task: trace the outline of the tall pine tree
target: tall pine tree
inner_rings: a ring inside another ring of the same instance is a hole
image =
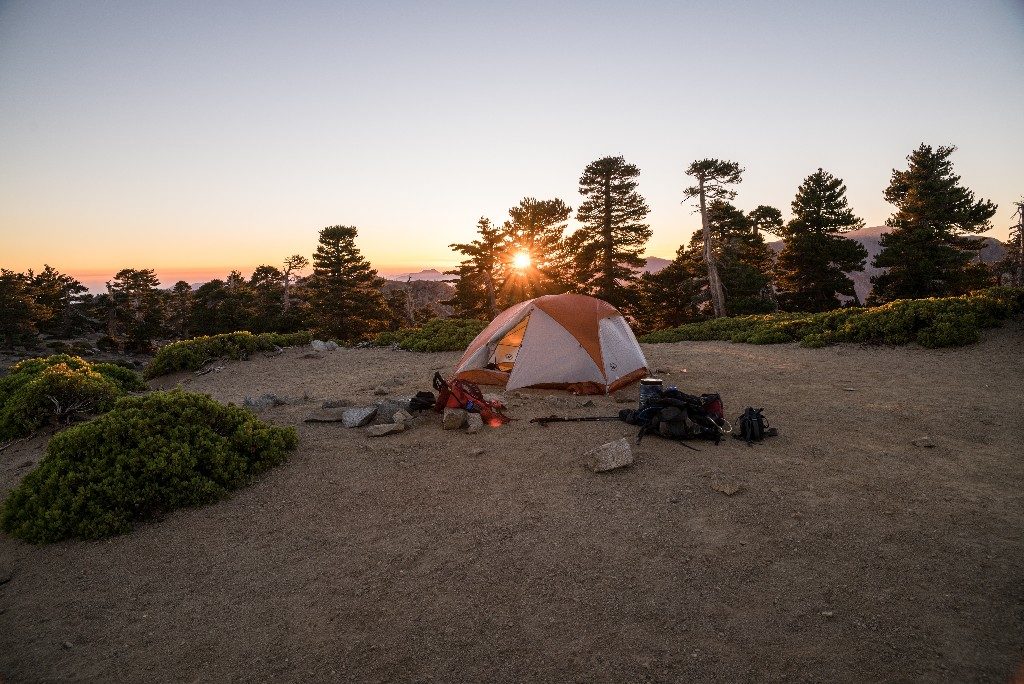
[[[500,268],[502,283],[499,300],[503,308],[520,301],[548,294],[565,292],[570,287],[566,277],[571,261],[564,248],[563,235],[572,209],[560,199],[540,200],[525,197],[519,204],[509,210],[510,218],[503,225],[502,229],[507,238],[507,243],[502,255]]]
[[[820,168],[806,178],[800,186],[791,205],[793,217],[781,231],[785,242],[777,262],[777,282],[785,309],[816,312],[831,310],[842,305],[837,295],[856,297],[853,281],[846,273],[863,270],[868,253],[861,244],[851,239],[843,237],[843,233],[863,227],[863,221],[854,214],[846,199],[846,188],[842,180]]]
[[[699,209],[702,220],[702,244],[703,256],[707,272],[707,281],[715,317],[727,316],[725,293],[719,272],[712,240],[708,211],[708,201],[717,199],[724,200],[734,199],[736,192],[729,187],[741,182],[743,170],[736,162],[713,159],[695,160],[686,170],[686,174],[694,178],[697,184],[684,189],[684,201],[697,197],[699,201]]]
[[[452,299],[441,303],[454,307],[457,317],[489,319],[498,314],[498,296],[501,286],[501,271],[502,261],[507,250],[507,234],[499,227],[493,226],[488,218],[481,217],[477,223],[477,239],[467,243],[457,243],[449,245],[453,250],[461,253],[468,258],[461,262],[458,269],[445,273],[458,276],[455,295]]]
[[[357,230],[354,226],[329,226],[320,231],[318,248],[313,256],[313,273],[309,281],[311,313],[317,332],[325,336],[344,341],[358,341],[384,329],[388,324],[390,310],[382,292],[383,283],[355,245]]]
[[[990,229],[990,220],[998,208],[989,200],[975,200],[973,192],[960,185],[960,177],[954,174],[950,157],[957,148],[942,146],[934,149],[923,143],[907,157],[909,164],[906,170],[894,170],[883,197],[898,209],[885,223],[893,230],[881,236],[881,252],[874,259],[874,266],[889,270],[871,279],[874,286],[870,301],[879,303],[898,299],[957,295],[985,285],[991,278],[988,269],[974,260],[985,241],[972,236]]]
[[[646,263],[641,255],[652,233],[649,225],[644,222],[650,210],[642,196],[636,191],[639,169],[631,164],[627,164],[622,156],[614,157],[609,156],[594,161],[585,168],[579,182],[579,191],[586,198],[577,210],[577,219],[583,226],[572,235],[575,286],[585,293],[593,295],[620,307],[635,302],[635,284],[638,270]]]

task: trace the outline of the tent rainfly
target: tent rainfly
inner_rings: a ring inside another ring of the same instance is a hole
[[[456,377],[480,384],[505,386],[509,389],[530,387],[572,390],[580,394],[608,393],[635,382],[647,374],[647,362],[629,325],[617,309],[603,300],[577,294],[546,295],[514,305],[497,316],[469,345],[456,367]]]

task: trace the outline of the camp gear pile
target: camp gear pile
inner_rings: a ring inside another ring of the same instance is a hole
[[[722,435],[727,431],[722,400],[718,394],[688,395],[674,388],[670,388],[661,393],[659,398],[646,400],[641,409],[625,409],[620,412],[621,420],[640,427],[637,439],[638,444],[646,434],[655,434],[668,439],[684,440],[703,439],[719,443]]]
[[[433,386],[438,392],[438,397],[433,409],[440,413],[446,408],[457,408],[480,414],[486,424],[493,426],[498,426],[513,420],[503,413],[504,405],[499,401],[487,401],[476,384],[464,380],[456,379],[447,382],[439,373],[435,373],[433,380]]]

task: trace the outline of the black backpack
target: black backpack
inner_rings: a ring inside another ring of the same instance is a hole
[[[636,440],[639,444],[645,434],[652,433],[670,439],[682,440],[701,439],[719,442],[723,433],[724,420],[721,414],[721,400],[718,394],[689,395],[673,389],[662,392],[660,398],[651,400],[642,408],[638,410],[625,409],[620,412],[620,419],[630,424],[641,426]]]
[[[745,440],[750,447],[755,442],[761,442],[764,438],[778,435],[778,430],[770,425],[768,421],[763,415],[763,408],[748,407],[736,420],[733,426],[733,436],[738,439]]]

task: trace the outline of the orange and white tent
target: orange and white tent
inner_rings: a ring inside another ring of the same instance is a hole
[[[469,345],[456,367],[456,377],[480,384],[504,385],[509,389],[530,387],[568,389],[581,393],[607,393],[635,382],[647,374],[647,361],[629,325],[616,308],[602,300],[577,294],[546,295],[514,305],[497,316]]]

